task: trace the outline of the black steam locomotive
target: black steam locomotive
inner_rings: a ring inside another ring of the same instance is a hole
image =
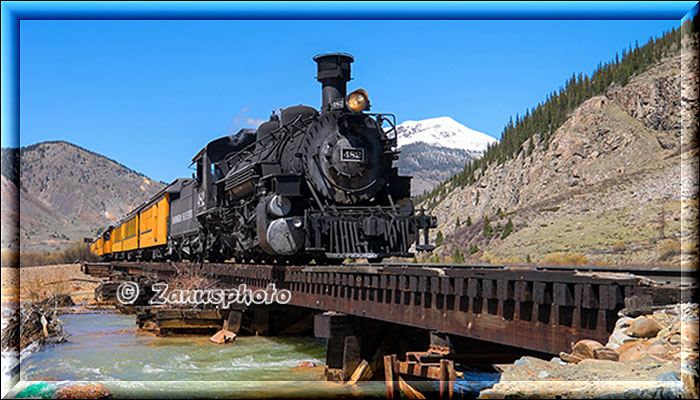
[[[410,198],[410,176],[400,176],[392,163],[398,158],[395,115],[389,114],[371,114],[368,94],[360,88],[346,96],[346,84],[351,78],[352,55],[335,53],[316,56],[318,81],[322,82],[322,106],[320,111],[308,106],[292,106],[274,115],[257,129],[243,129],[233,136],[222,137],[207,144],[192,160],[196,165],[196,175],[191,179],[179,179],[124,219],[124,225],[135,217],[139,235],[150,227],[141,213],[164,198],[168,203],[166,244],[147,240],[148,246],[122,246],[122,251],[115,251],[114,238],[102,240],[102,255],[112,258],[180,259],[221,261],[233,258],[238,262],[280,262],[334,264],[349,258],[365,258],[374,263],[390,256],[409,257],[416,251],[432,250],[427,240],[429,229],[436,226],[436,218],[414,208]],[[118,234],[124,241],[127,234]]]

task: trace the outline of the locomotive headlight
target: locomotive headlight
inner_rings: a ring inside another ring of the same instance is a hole
[[[360,112],[364,110],[368,110],[370,106],[369,100],[366,91],[362,89],[358,89],[353,92],[347,96],[346,101],[347,107],[351,110],[355,112]]]

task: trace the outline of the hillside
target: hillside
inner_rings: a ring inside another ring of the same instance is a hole
[[[399,147],[401,152],[398,160],[395,164],[402,175],[406,175],[413,176],[411,190],[413,196],[421,194],[432,189],[441,182],[447,179],[464,168],[465,162],[477,158],[463,149],[457,149],[428,144],[423,142],[416,142]]]
[[[514,156],[475,170],[470,184],[461,186],[453,181],[423,204],[432,204],[445,240],[436,252],[444,256],[452,255],[456,248],[468,254],[468,262],[550,262],[657,263],[677,265],[697,265],[698,213],[697,162],[698,64],[697,39],[683,38],[683,49],[665,57],[640,73],[633,75],[624,86],[612,83],[603,94],[589,98],[567,115],[562,125],[552,133],[535,134],[514,150]],[[512,233],[503,235],[509,219],[513,227]],[[484,230],[487,216],[491,227]],[[473,222],[469,227],[464,223],[468,218]]]
[[[8,248],[15,249],[19,248],[18,229],[18,223],[19,219],[18,212],[19,209],[17,188],[19,180],[19,149],[8,149],[2,148],[2,155],[1,195],[2,195],[1,207],[2,233],[2,249]]]
[[[464,168],[466,162],[481,157],[488,145],[497,142],[495,138],[469,128],[448,117],[439,117],[417,121],[405,121],[397,126],[397,138],[400,152],[399,159],[396,164],[401,174],[413,176],[411,194],[415,196],[431,190],[439,184]]]
[[[12,198],[14,193],[19,193],[20,216],[19,246],[22,251],[49,251],[61,248],[71,241],[94,236],[98,229],[124,215],[164,187],[163,183],[154,181],[108,158],[63,141],[41,143],[19,149],[19,188],[12,182],[10,172],[3,169],[3,227],[13,211],[5,208],[5,197]],[[3,231],[3,248],[17,249],[17,244],[6,238]],[[14,149],[3,149],[3,160],[6,152]]]

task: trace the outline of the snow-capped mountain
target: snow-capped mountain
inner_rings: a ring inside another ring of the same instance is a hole
[[[413,176],[412,187],[412,195],[416,195],[433,188],[443,181],[462,170],[468,160],[481,157],[489,144],[497,140],[485,134],[471,129],[457,122],[448,116],[417,121],[407,121],[397,126],[397,136],[400,153],[397,165],[401,174]]]
[[[497,142],[495,138],[483,133],[469,128],[449,117],[439,117],[417,121],[406,121],[397,126],[398,144],[401,147],[412,143],[421,142],[442,147],[464,150],[471,154],[480,154],[484,152],[489,144]]]

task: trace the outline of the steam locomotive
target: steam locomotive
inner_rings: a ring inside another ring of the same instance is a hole
[[[271,263],[277,262],[331,264],[341,263],[345,259],[367,258],[372,263],[391,256],[412,257],[414,251],[428,251],[433,249],[428,240],[429,229],[436,227],[436,219],[422,210],[415,210],[410,198],[410,176],[400,176],[392,163],[398,158],[395,115],[367,113],[371,106],[367,92],[359,88],[348,95],[346,85],[351,78],[352,55],[343,53],[316,55],[317,79],[322,85],[322,105],[320,110],[302,105],[286,108],[255,129],[242,129],[238,133],[211,141],[193,157],[196,173],[193,178],[177,179],[118,223],[105,229],[91,244],[92,251],[106,259],[224,261]]]

